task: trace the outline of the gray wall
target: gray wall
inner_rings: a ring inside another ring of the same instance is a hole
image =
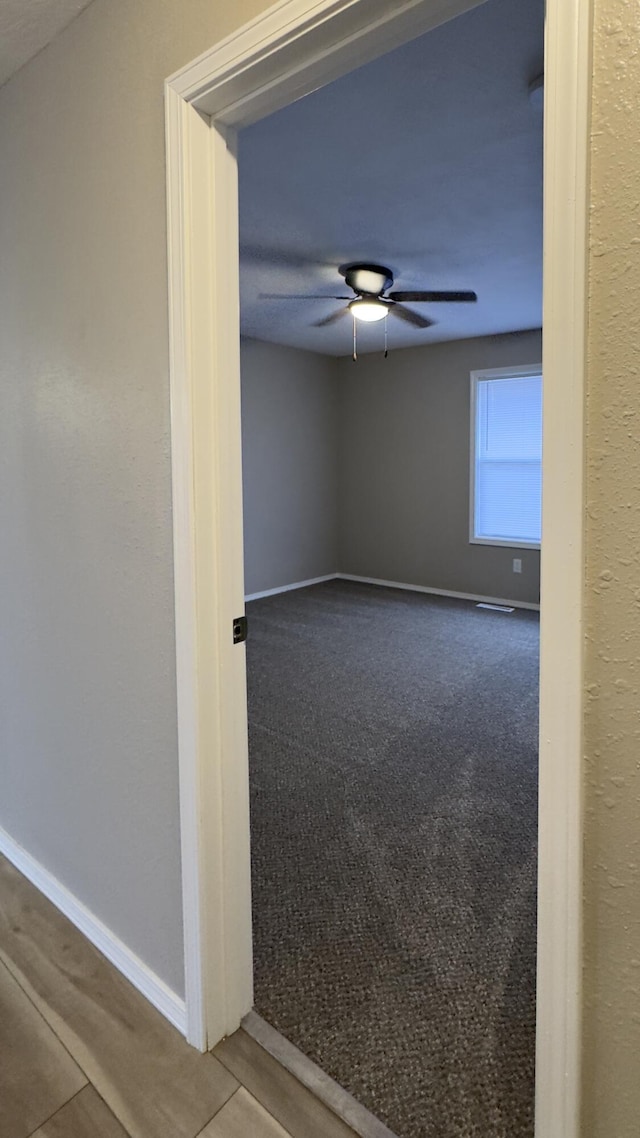
[[[340,486],[339,561],[342,572],[405,583],[532,602],[539,601],[539,552],[469,544],[470,370],[541,362],[541,333],[535,332],[460,341],[392,352],[386,361],[380,354],[361,356],[356,366],[349,358],[338,361],[340,412],[339,482]],[[522,575],[512,573],[513,556],[522,559]]]
[[[1,398],[0,561],[0,824],[178,993],[184,989],[177,747],[169,413],[164,120],[163,79],[266,7],[268,0],[135,0],[94,0],[63,32],[0,90],[0,394]]]
[[[305,351],[249,340],[241,341],[243,478],[245,563],[245,590],[248,594],[336,572],[337,565],[337,382],[334,359]]]

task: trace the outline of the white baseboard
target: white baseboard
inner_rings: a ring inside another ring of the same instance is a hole
[[[536,611],[540,611],[540,604],[536,603],[454,591],[424,586],[337,572],[327,575],[293,583],[254,593],[245,596],[245,602],[251,601],[302,588],[332,580],[345,580],[391,588],[412,591],[470,601],[487,603]]]
[[[504,606],[511,606],[515,608],[539,611],[541,606],[536,603],[466,593],[392,581],[342,573],[334,575],[339,579],[410,591],[414,591],[457,599],[488,603]]]
[[[245,596],[245,602],[248,602],[278,594],[303,588],[335,579],[341,575],[337,573],[330,574],[289,584],[258,592]]]
[[[184,1035],[186,1035],[186,1002],[168,987],[153,971],[60,882],[9,835],[4,829],[0,826],[0,852],[59,910],[72,922],[75,926],[132,984],[152,1005]]]

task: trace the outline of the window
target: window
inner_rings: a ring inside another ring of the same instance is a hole
[[[541,535],[542,368],[538,365],[497,371],[479,371],[471,373],[471,542],[480,544],[539,547]]]

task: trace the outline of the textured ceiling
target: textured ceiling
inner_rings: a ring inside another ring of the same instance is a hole
[[[55,37],[92,0],[0,0],[0,85],[6,81]]]
[[[241,312],[244,335],[336,355],[351,351],[352,321],[347,317],[328,328],[312,326],[340,305],[335,300],[266,300],[264,293],[333,295],[347,293],[337,265],[362,259],[390,267],[400,289],[475,289],[477,305],[415,305],[416,310],[438,322],[432,329],[418,330],[389,318],[389,348],[539,327],[541,323],[542,238],[542,115],[530,105],[527,88],[543,67],[543,0],[490,0],[485,4],[297,102],[240,133]],[[359,351],[381,349],[383,325],[358,325]]]

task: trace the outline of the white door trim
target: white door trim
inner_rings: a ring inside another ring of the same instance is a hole
[[[536,1137],[579,1138],[580,1124],[582,964],[583,792],[582,785],[585,564],[584,557],[585,483],[584,462],[588,271],[590,118],[593,0],[547,0],[545,81],[544,298],[543,333],[543,515],[541,559],[541,632],[537,1007],[536,1092]]]
[[[248,790],[243,647],[231,644],[231,618],[243,611],[239,373],[237,178],[233,131],[475,4],[470,0],[308,0],[284,0],[166,81],[172,445],[180,782],[188,1039],[202,1048],[234,1030],[252,1003]],[[538,1044],[536,1134],[541,1138],[578,1138],[580,994],[581,795],[583,544],[583,462],[590,53],[592,0],[547,0],[545,175],[545,433],[542,573],[543,603],[541,663],[541,800],[538,977]]]

